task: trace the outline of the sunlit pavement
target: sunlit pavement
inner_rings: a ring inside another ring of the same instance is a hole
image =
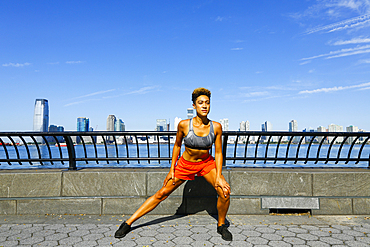
[[[236,246],[362,246],[370,246],[370,219],[366,216],[295,216],[291,215],[271,216],[256,216],[234,215],[228,216],[229,228],[233,235],[233,241],[229,242],[222,240],[221,236],[216,232],[217,222],[214,217],[207,215],[176,216],[154,215],[144,217],[133,224],[133,229],[125,238],[117,239],[113,237],[118,227],[127,217],[122,215],[89,216],[85,215],[50,215],[30,216],[21,215],[17,216],[0,216],[0,246],[113,246],[223,246],[227,245]]]

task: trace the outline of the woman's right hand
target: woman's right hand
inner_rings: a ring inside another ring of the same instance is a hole
[[[163,186],[167,186],[166,185],[170,180],[172,180],[172,184],[175,185],[175,182],[174,169],[170,169],[170,170],[166,177],[164,181]]]

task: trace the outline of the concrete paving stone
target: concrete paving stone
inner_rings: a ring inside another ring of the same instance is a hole
[[[29,238],[23,239],[19,241],[20,244],[29,245],[31,245],[42,242],[43,240],[44,242],[44,238],[42,237],[31,237]]]
[[[322,241],[329,244],[333,245],[334,244],[343,244],[343,241],[332,237],[322,237],[321,236],[320,241]]]
[[[5,242],[0,242],[0,246],[8,247],[13,246],[18,246],[19,242],[17,241],[3,241]]]
[[[140,236],[147,237],[151,236],[155,236],[159,233],[154,229],[150,229],[148,230],[144,230],[138,233]]]
[[[10,226],[4,225],[0,225],[0,232],[2,232],[10,230]]]
[[[311,231],[316,231],[320,229],[319,227],[311,225],[300,225],[300,228],[305,229]]]
[[[158,227],[157,232],[166,233],[171,233],[176,230],[174,227],[162,227],[160,228],[159,229]]]
[[[28,238],[31,238],[32,236],[32,234],[31,233],[27,234],[23,234],[22,233],[14,235],[8,237],[7,240],[20,240]]]
[[[370,228],[361,226],[355,226],[354,225],[353,230],[360,232],[366,233],[370,233]],[[1,228],[0,231],[1,233]]]
[[[310,231],[310,234],[321,237],[324,236],[328,236],[332,235],[328,232],[319,230],[317,231]]]
[[[258,227],[253,231],[257,231],[263,233],[275,233],[276,230],[268,227]]]
[[[80,237],[90,234],[89,230],[77,230],[73,231],[69,233],[68,233],[70,237],[72,237],[76,236]]]
[[[32,224],[18,224],[11,226],[11,230],[22,230],[27,228],[31,228],[32,226]]]
[[[59,244],[64,245],[68,245],[70,246],[82,241],[82,238],[80,237],[70,237],[66,238],[59,240]]]
[[[296,235],[296,233],[290,231],[284,230],[278,230],[274,233],[280,236],[289,237],[295,237]]]
[[[113,242],[113,246],[121,247],[125,246],[123,247],[131,247],[138,246],[136,242],[131,240],[121,240],[121,241],[114,243]]]
[[[299,239],[301,238],[291,237],[285,237],[284,236],[283,241],[289,243],[293,245],[306,244],[305,240]]]
[[[300,228],[289,228],[288,231],[293,232],[297,234],[300,233],[298,234],[303,234],[308,233],[308,230]]]
[[[332,234],[340,234],[341,232],[341,230],[336,229],[328,227],[324,227],[320,228],[321,231],[326,232]]]
[[[106,232],[110,231],[110,228],[106,227],[100,227],[98,228],[89,230],[91,234],[95,234],[102,233],[102,234]]]
[[[51,241],[53,240],[58,241],[69,237],[68,236],[66,233],[58,233],[44,237],[45,239],[46,240]]]
[[[199,247],[210,246],[208,247],[213,247],[214,245],[214,244],[208,241],[204,241],[200,240],[201,241],[197,241],[191,244],[191,246]]]
[[[232,242],[228,241],[226,241],[222,239],[220,235],[213,237],[211,239],[207,240],[215,245],[213,246],[224,245],[228,245]]]
[[[196,234],[192,234],[190,237],[196,241],[202,241],[209,240],[212,236],[206,233],[194,233]]]
[[[311,234],[297,234],[296,237],[299,238],[300,238],[307,241],[309,240],[314,241],[320,239],[316,236]]]
[[[89,247],[98,246],[98,243],[95,241],[81,241],[83,242],[79,242],[73,245],[73,247]]]
[[[263,245],[268,243],[268,240],[260,237],[248,237],[246,240],[246,241],[251,243],[255,245]]]
[[[0,238],[0,242],[5,241],[7,239],[5,238],[7,237],[3,236],[1,237]]]
[[[363,242],[369,244],[370,244],[370,237],[355,237],[355,240],[358,241]]]
[[[260,232],[248,230],[244,230],[240,233],[243,235],[247,237],[258,237],[262,235],[262,233]]]
[[[105,237],[96,241],[98,244],[98,245],[102,246],[106,246],[111,245],[115,243],[120,241],[119,239],[112,237]]]
[[[40,226],[35,226],[33,227],[21,230],[22,235],[23,234],[26,234],[31,233],[31,234],[35,232],[42,231],[44,228]]]
[[[175,231],[171,234],[175,234],[173,235],[180,237],[185,236],[189,236],[193,234],[194,233],[189,230],[177,230]]]
[[[196,233],[206,233],[210,230],[209,229],[202,227],[192,227],[190,230],[191,232]]]
[[[332,234],[331,236],[334,238],[344,241],[344,240],[349,241],[355,240],[354,239],[354,237],[346,234]]]
[[[8,231],[0,232],[0,237],[3,236],[9,236],[16,235],[21,233],[21,230],[10,230]]]
[[[237,228],[240,228],[244,230],[253,230],[257,227],[250,225],[238,225]]]
[[[176,246],[175,243],[174,243],[171,241],[170,240],[164,241],[160,240],[162,241],[157,241],[151,246],[159,246],[157,247],[166,246]]]
[[[282,236],[281,236],[277,234],[273,234],[265,233],[261,235],[261,237],[270,241],[277,241],[282,240]]]
[[[31,235],[34,237],[45,237],[50,235],[55,234],[55,230],[41,230],[37,232],[35,232]]]
[[[138,245],[138,246],[142,245],[141,246],[145,245],[143,246],[147,245],[151,245],[157,241],[154,237],[141,237],[139,238],[138,238],[134,240]]]
[[[343,230],[351,230],[353,229],[349,226],[341,225],[332,225],[331,227],[336,229]]]
[[[244,229],[239,228],[236,226],[231,225],[231,226],[228,227],[229,231],[233,234],[241,233],[243,230]],[[211,229],[209,230],[213,230],[215,229]]]
[[[269,227],[276,230],[287,230],[288,228],[286,226],[278,225],[270,225]]]
[[[56,233],[69,233],[77,230],[77,228],[73,226],[66,226],[64,227],[55,229]]]
[[[171,240],[177,245],[181,245],[186,244],[190,245],[190,244],[195,241],[190,237],[188,236],[183,236],[179,237],[179,236]]]
[[[176,238],[176,236],[170,233],[160,233],[158,234],[154,237],[158,240],[165,241],[170,240]]]
[[[307,241],[307,245],[313,247],[329,247],[333,245],[330,245],[324,242],[320,241]]]
[[[269,246],[278,247],[291,247],[292,245],[283,241],[270,241],[269,244]]]
[[[80,224],[82,225],[78,225],[77,228],[79,230],[89,230],[97,228],[98,227],[94,224]]]
[[[36,246],[58,246],[58,242],[56,241],[43,241],[39,243],[33,245],[33,247]]]
[[[368,247],[369,245],[365,243],[354,241],[346,241],[345,244],[346,246],[355,247]]]
[[[366,235],[362,232],[357,231],[353,230],[344,230],[342,231],[344,235],[345,234],[352,236],[361,237],[365,236]]]
[[[186,230],[190,228],[191,228],[191,226],[184,224],[181,224],[173,226],[176,230]],[[207,227],[209,227],[208,225]]]
[[[95,241],[103,238],[104,236],[103,234],[99,233],[97,234],[90,234],[83,236],[82,237],[82,238],[85,242],[86,240],[89,241]]]
[[[253,244],[250,243],[246,241],[242,241],[234,240],[230,243],[231,246],[242,247],[253,247]]]
[[[244,241],[248,238],[247,237],[241,234],[233,234],[233,241]]]

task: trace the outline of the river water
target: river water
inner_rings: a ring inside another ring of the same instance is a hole
[[[266,162],[262,161],[235,161],[227,160],[226,167],[282,167],[286,168],[299,167],[315,167],[319,168],[332,167],[357,167],[366,168],[370,165],[368,161],[363,161],[356,164],[353,162],[346,163],[342,161],[337,164],[334,162],[320,162],[316,165],[313,161],[306,164],[300,162],[288,161],[285,165],[283,160],[275,163],[271,161]],[[143,161],[139,162],[135,161],[119,161],[109,161],[109,163],[100,161],[98,165],[95,161],[87,164],[84,162],[77,162],[77,167],[152,167],[170,167],[169,161],[149,161]],[[27,162],[23,162],[21,166],[18,162],[12,162],[12,166],[5,162],[1,162],[0,169],[29,169],[52,168],[67,168],[69,163],[54,162],[54,164],[47,162],[40,163],[34,161],[32,165]],[[128,151],[125,145],[118,145],[118,151],[119,157],[127,157],[127,152],[130,157],[137,157],[137,145],[128,145]],[[172,151],[172,145],[168,151],[168,145],[160,145],[159,150],[161,157],[171,157]],[[147,144],[139,145],[139,157],[148,157],[148,153]],[[237,144],[236,157],[244,157],[245,149],[245,144]],[[158,157],[158,145],[149,145],[149,153],[150,157]],[[329,157],[334,158],[338,156],[340,145],[333,145],[330,151]],[[98,157],[106,157],[105,145],[96,145]],[[358,158],[361,145],[354,145],[350,155],[351,158]],[[361,154],[362,158],[370,159],[370,145],[365,145]],[[340,155],[341,158],[347,158],[350,149],[350,145],[343,145]],[[49,158],[49,152],[47,146],[40,145],[41,158]],[[108,157],[116,157],[116,147],[113,145],[107,145]],[[36,146],[30,144],[29,149],[31,158],[38,158],[38,152]],[[28,155],[25,146],[18,146],[20,158],[28,159]],[[84,157],[84,150],[82,145],[75,145],[76,157]],[[326,158],[329,149],[329,145],[323,145],[320,150],[319,157]],[[268,157],[275,157],[277,145],[271,144],[268,148]],[[265,157],[266,145],[258,145],[257,157]],[[305,158],[307,153],[308,145],[301,145],[298,157]],[[87,157],[95,157],[94,145],[86,145],[87,153]],[[247,157],[254,157],[256,146],[249,144],[247,150]],[[235,145],[227,145],[227,153],[226,157],[234,157]],[[280,145],[278,153],[278,157],[285,157],[287,149],[287,145]],[[9,158],[18,158],[14,147],[7,146]],[[288,153],[288,157],[296,157],[297,145],[291,145]],[[309,157],[316,157],[319,145],[312,145],[309,153]],[[53,158],[60,158],[59,148],[52,146],[50,147]],[[0,159],[6,159],[4,148],[0,146]],[[64,158],[68,157],[67,148],[62,146],[62,155]],[[214,148],[212,152],[214,155]]]

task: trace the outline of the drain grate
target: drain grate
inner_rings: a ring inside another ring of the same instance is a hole
[[[296,216],[305,215],[311,215],[311,209],[292,209],[286,208],[282,209],[276,208],[270,208],[269,210],[269,214],[272,215],[298,215]]]

